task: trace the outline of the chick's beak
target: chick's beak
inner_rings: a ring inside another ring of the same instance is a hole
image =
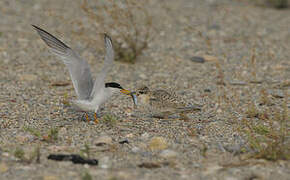
[[[131,95],[131,91],[125,89],[121,89],[123,90],[120,90],[120,92],[127,95]]]

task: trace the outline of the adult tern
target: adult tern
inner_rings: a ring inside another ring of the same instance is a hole
[[[96,115],[99,108],[102,104],[109,100],[110,97],[115,93],[120,92],[124,94],[129,95],[133,98],[135,104],[137,102],[136,97],[133,93],[128,90],[124,89],[119,83],[113,82],[109,82],[105,83],[106,75],[111,68],[114,60],[114,51],[112,41],[110,37],[106,34],[104,34],[105,47],[106,51],[104,65],[102,70],[94,81],[91,76],[90,68],[88,64],[85,60],[81,58],[79,54],[72,49],[54,36],[41,28],[34,25],[32,25],[38,33],[42,39],[48,46],[50,48],[51,52],[60,57],[68,69],[77,96],[77,100],[72,100],[72,104],[77,108],[82,111],[87,112],[94,112],[95,123],[98,123],[97,115]],[[86,114],[86,119],[89,121],[87,113]]]

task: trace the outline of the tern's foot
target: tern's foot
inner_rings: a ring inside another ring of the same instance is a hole
[[[98,114],[94,113],[94,123],[97,124],[99,123],[99,121],[97,117],[97,115]]]
[[[90,120],[87,113],[85,113],[85,117],[87,122],[90,122]]]

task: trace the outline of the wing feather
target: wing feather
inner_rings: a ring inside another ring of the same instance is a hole
[[[85,60],[84,60],[75,52],[68,46],[48,32],[34,25],[32,25],[38,33],[42,39],[49,47],[52,52],[60,57],[68,69],[70,74],[73,85],[79,100],[84,100],[89,98],[92,90],[93,84],[93,82],[89,66]]]
[[[105,44],[106,53],[103,67],[102,71],[98,74],[96,79],[94,83],[93,89],[91,94],[91,98],[96,97],[96,94],[98,94],[98,92],[104,88],[105,88],[105,81],[104,83],[107,74],[109,70],[111,70],[113,64],[114,58],[114,51],[112,41],[110,37],[106,34],[104,34],[104,38]]]

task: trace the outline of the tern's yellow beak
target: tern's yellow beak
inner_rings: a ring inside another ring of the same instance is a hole
[[[123,90],[120,90],[120,92],[126,94],[127,95],[131,95],[131,91],[125,89],[121,89]]]

